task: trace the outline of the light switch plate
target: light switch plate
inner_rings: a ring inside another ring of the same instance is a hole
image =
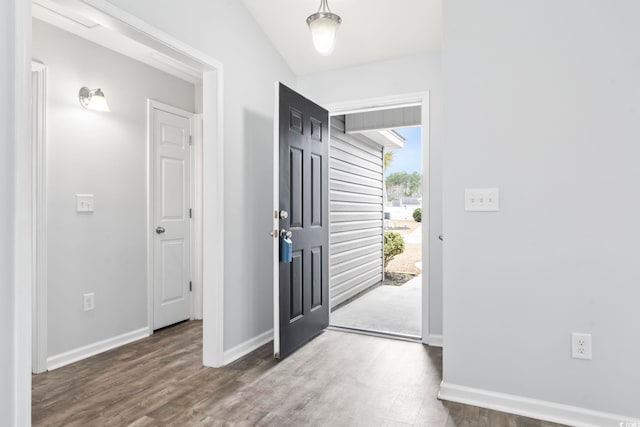
[[[89,213],[94,212],[94,194],[76,194],[76,211],[80,213]]]
[[[499,188],[467,188],[465,191],[465,211],[480,211],[482,212],[499,211]]]

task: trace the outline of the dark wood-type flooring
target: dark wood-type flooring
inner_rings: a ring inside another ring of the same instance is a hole
[[[33,376],[33,425],[38,426],[205,426],[242,425],[305,426],[382,426],[503,427],[550,427],[554,424],[465,405],[438,401],[437,396],[441,375],[442,350],[419,344],[328,330],[284,361],[273,361],[271,343],[223,369],[204,368],[201,363],[201,347],[202,323],[193,321],[180,324],[160,331],[148,338],[50,372]]]

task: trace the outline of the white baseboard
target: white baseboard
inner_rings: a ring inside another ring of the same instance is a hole
[[[273,340],[273,328],[232,348],[223,352],[223,366],[231,363]]]
[[[72,350],[53,356],[47,358],[47,369],[52,370],[98,354],[106,351],[138,340],[150,336],[149,329],[150,328],[146,327],[114,337],[92,344]]]
[[[439,347],[443,347],[443,336],[438,334],[431,334],[427,336],[426,341],[424,341],[424,343],[430,346]]]
[[[490,409],[577,427],[594,427],[627,425],[640,426],[640,420],[625,416],[595,411],[588,409],[518,396],[462,386],[442,382],[438,397],[441,399]]]

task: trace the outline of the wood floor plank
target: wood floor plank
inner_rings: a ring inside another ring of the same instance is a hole
[[[280,363],[273,359],[271,345],[266,345],[226,367],[218,369],[202,367],[202,322],[192,321],[161,330],[148,338],[47,373],[33,376],[33,426],[99,426],[103,427],[196,426],[338,426],[519,427],[554,427],[558,425],[466,405],[438,401],[437,394],[442,375],[442,350],[414,343],[331,331],[326,332]]]

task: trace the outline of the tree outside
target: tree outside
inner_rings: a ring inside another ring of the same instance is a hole
[[[401,172],[395,172],[386,177],[385,181],[385,185],[389,201],[398,200],[404,197],[421,197],[421,187],[422,175],[417,172],[408,173],[403,171]]]
[[[421,267],[417,265],[421,259],[421,245],[414,231],[419,233],[421,218],[420,200],[422,196],[422,188],[420,130],[410,129],[403,129],[406,140],[404,148],[387,151],[383,152],[383,170],[384,174],[383,195],[383,201],[388,220],[385,224],[385,281],[397,285],[402,284],[421,271]]]

